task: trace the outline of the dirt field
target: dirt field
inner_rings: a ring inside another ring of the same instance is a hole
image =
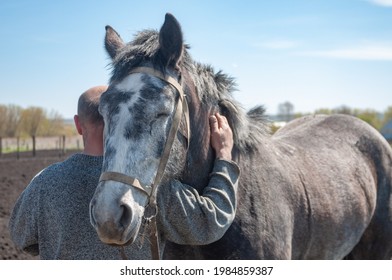
[[[35,158],[31,157],[30,153],[21,153],[19,159],[16,159],[16,154],[8,154],[0,156],[0,260],[15,259],[37,259],[30,255],[19,251],[15,248],[12,241],[11,241],[8,229],[8,221],[14,204],[20,193],[22,192],[34,175],[47,166],[55,162],[61,161],[74,152],[68,152],[65,156],[60,156],[58,151],[38,151]]]

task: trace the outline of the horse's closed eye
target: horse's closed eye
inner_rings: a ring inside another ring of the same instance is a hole
[[[170,115],[167,113],[160,113],[156,115],[156,117],[157,119],[165,117],[168,117]]]

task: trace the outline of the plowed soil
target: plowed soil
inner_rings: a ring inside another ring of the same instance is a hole
[[[17,249],[10,238],[8,227],[9,218],[13,207],[18,197],[34,176],[44,168],[53,163],[63,160],[76,151],[68,152],[64,155],[59,155],[59,151],[38,151],[36,156],[32,157],[31,152],[23,153],[20,154],[18,160],[16,154],[4,154],[0,156],[0,260],[17,259],[39,259]]]

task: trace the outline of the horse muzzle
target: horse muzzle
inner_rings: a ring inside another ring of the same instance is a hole
[[[97,233],[101,241],[108,244],[123,245],[132,243],[135,240],[140,228],[143,214],[143,212],[139,210],[140,206],[136,204],[131,207],[131,203],[128,198],[129,196],[127,189],[121,196],[121,189],[117,185],[113,188],[117,191],[111,192],[107,191],[109,186],[105,186],[105,188],[100,184],[90,203],[90,221]],[[113,197],[114,194],[118,197]]]

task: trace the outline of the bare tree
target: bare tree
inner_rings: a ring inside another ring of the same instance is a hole
[[[63,117],[57,112],[55,111],[51,111],[50,113],[46,115],[44,120],[43,120],[39,130],[40,134],[40,135],[47,136],[56,136],[64,134],[65,125]]]
[[[278,113],[280,117],[281,117],[283,121],[287,122],[293,119],[294,113],[294,105],[291,103],[287,101],[278,105]]]
[[[3,144],[3,137],[14,137],[18,135],[20,119],[21,109],[21,107],[14,105],[10,105],[6,106],[4,105],[0,105],[0,156],[2,155],[3,151],[2,142]]]
[[[355,116],[361,119],[369,124],[378,130],[381,130],[382,126],[382,120],[380,116],[381,114],[375,110],[369,109],[363,109],[365,110],[359,109],[355,109],[354,112],[354,116]]]
[[[20,106],[14,105],[8,105],[7,109],[5,125],[5,137],[15,137],[19,136],[20,128],[21,115],[22,109]]]
[[[392,106],[390,106],[384,111],[382,125],[386,125],[391,119],[392,121]]]
[[[28,133],[28,135],[32,137],[33,151],[33,156],[37,155],[36,154],[36,137],[40,126],[45,118],[45,112],[42,108],[36,107],[30,107],[22,111],[21,125],[24,131]]]
[[[354,113],[352,109],[349,106],[343,105],[337,108],[333,109],[333,113],[335,114],[339,114],[354,115]]]

